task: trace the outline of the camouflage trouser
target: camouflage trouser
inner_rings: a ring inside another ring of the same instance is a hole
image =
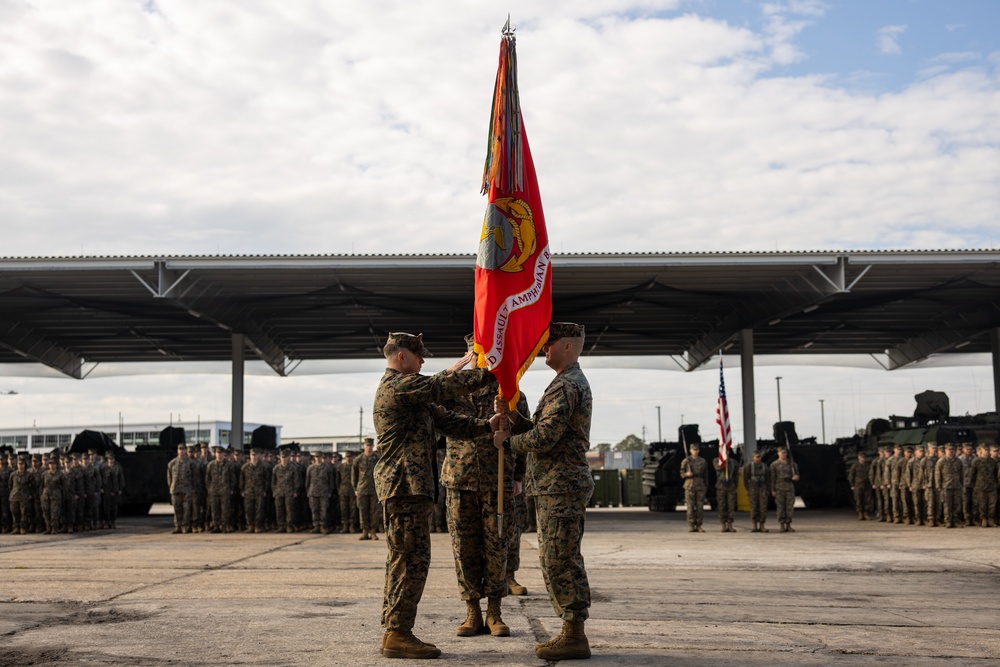
[[[309,496],[310,511],[312,519],[312,525],[316,528],[328,528],[329,512],[329,498],[324,496]]]
[[[73,523],[76,528],[83,530],[86,517],[86,505],[85,496],[77,496],[70,500],[70,512],[67,516],[67,520]]]
[[[750,504],[751,518],[753,523],[759,523],[763,525],[766,521],[769,493],[766,486],[756,486],[751,484],[747,489]]]
[[[870,488],[866,485],[862,484],[863,485],[856,486],[853,491],[855,507],[858,514],[866,518],[870,514],[871,500]]]
[[[339,495],[339,502],[341,521],[342,527],[346,530],[356,529],[358,521],[357,503],[356,498],[353,494],[348,495]]]
[[[5,532],[9,532],[12,526],[11,509],[9,498],[9,494],[4,490],[0,490],[0,527]]]
[[[926,501],[924,492],[922,488],[916,488],[911,491],[913,502],[914,521],[921,525],[924,522]]]
[[[699,480],[694,483],[686,485],[684,490],[687,513],[687,522],[690,527],[697,527],[702,525],[703,519],[703,508],[706,490],[704,483]]]
[[[89,524],[96,527],[98,525],[101,502],[101,492],[97,492],[95,493],[87,494],[85,509],[86,513],[86,519]]]
[[[298,500],[296,496],[292,495],[274,496],[275,509],[277,526],[279,531],[284,531],[288,528],[294,528],[296,520],[296,507]]]
[[[924,488],[924,494],[926,506],[926,522],[929,524],[934,524],[937,520],[938,511],[936,499],[936,489],[932,488]]]
[[[977,509],[972,502],[972,491],[971,487],[966,487],[963,491],[962,515],[964,520],[969,524],[978,519],[977,515]]]
[[[358,511],[362,533],[374,533],[376,530],[377,513],[379,505],[376,494],[359,494],[357,498]]]
[[[873,487],[871,490],[873,494],[877,512],[880,520],[884,520],[886,517],[886,511],[884,503],[884,500],[881,488]]]
[[[176,493],[171,495],[174,512],[174,522],[175,528],[181,529],[183,528],[190,529],[192,516],[192,495],[188,493]]]
[[[581,548],[586,507],[589,497],[574,495],[535,495],[536,516],[538,529],[539,555],[542,573],[554,610],[560,618],[567,621],[588,619],[591,600],[590,589]]]
[[[735,514],[737,502],[737,489],[735,485],[716,486],[716,493],[717,505],[720,522],[724,525],[733,522]]]
[[[959,519],[962,500],[962,488],[947,488],[942,490],[943,519],[946,526],[953,526]]]
[[[795,496],[793,487],[789,486],[787,487],[777,487],[775,490],[775,499],[777,510],[777,517],[780,524],[790,524],[792,521],[792,517],[794,506]]]
[[[885,521],[893,521],[893,506],[891,496],[891,492],[889,488],[885,487],[879,490],[882,498],[883,512],[882,516]]]
[[[10,501],[10,510],[12,522],[12,529],[16,530],[20,529],[23,532],[27,532],[31,525],[30,520],[31,502],[17,499]]]
[[[515,573],[520,569],[520,544],[521,536],[526,524],[526,510],[525,493],[520,493],[509,500],[510,508],[504,511],[510,513],[507,556],[506,563],[506,576],[513,579]]]
[[[41,499],[46,532],[56,533],[61,531],[63,527],[62,500],[62,495],[43,495]]]
[[[897,516],[900,520],[909,521],[912,519],[911,504],[911,499],[908,487],[898,487],[897,494],[899,498],[899,513]]]
[[[994,515],[994,510],[996,506],[998,493],[996,488],[989,490],[973,490],[973,503],[976,510],[976,514],[980,522],[992,526],[996,526],[996,519]]]
[[[472,491],[447,489],[447,520],[451,539],[461,600],[473,600],[504,597],[507,593],[506,580],[507,537],[510,522],[509,514],[505,516],[504,537],[498,534],[497,502],[495,492],[482,494]]]
[[[232,513],[231,506],[231,496],[229,493],[217,494],[213,493],[208,495],[212,523],[215,530],[231,530],[231,519]]]
[[[243,497],[246,524],[248,529],[263,529],[266,519],[267,496],[262,495]]]
[[[526,507],[525,512],[526,519],[523,531],[531,533],[537,531],[537,513],[535,507],[535,501],[534,497],[525,495],[525,503]]]
[[[432,506],[431,498],[423,496],[400,496],[387,499],[385,505],[386,542],[388,549],[381,625],[387,629],[405,632],[412,631],[415,621],[418,604],[422,596],[431,560],[431,546],[429,528],[429,517]]]
[[[891,516],[897,523],[903,520],[903,512],[901,490],[898,486],[893,485],[889,490],[891,501]]]

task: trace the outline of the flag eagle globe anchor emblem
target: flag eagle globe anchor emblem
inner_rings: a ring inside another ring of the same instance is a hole
[[[484,218],[477,259],[477,265],[488,270],[498,269],[505,272],[514,273],[524,271],[523,265],[536,251],[536,234],[530,206],[523,200],[512,197],[501,197],[488,204]]]

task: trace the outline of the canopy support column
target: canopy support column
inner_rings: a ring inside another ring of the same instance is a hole
[[[244,450],[243,434],[244,430],[244,377],[245,355],[246,346],[243,334],[232,334],[232,389],[230,447],[236,450]]]
[[[756,448],[754,376],[753,359],[754,354],[753,329],[740,329],[740,344],[742,391],[743,421],[743,460],[745,464],[751,461],[752,455]]]

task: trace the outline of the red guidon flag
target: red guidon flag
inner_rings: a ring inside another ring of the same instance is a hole
[[[547,339],[552,310],[550,252],[536,176],[519,106],[515,37],[508,20],[502,36],[488,138],[488,151],[484,169],[482,191],[489,199],[480,236],[475,279],[474,349],[479,355],[478,366],[490,369],[498,379],[501,394],[513,409],[519,397],[518,383]]]

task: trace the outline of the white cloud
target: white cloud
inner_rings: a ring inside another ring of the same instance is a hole
[[[877,44],[880,52],[889,55],[898,55],[902,54],[902,49],[899,43],[899,38],[907,29],[907,25],[890,25],[879,29],[877,33]]]

